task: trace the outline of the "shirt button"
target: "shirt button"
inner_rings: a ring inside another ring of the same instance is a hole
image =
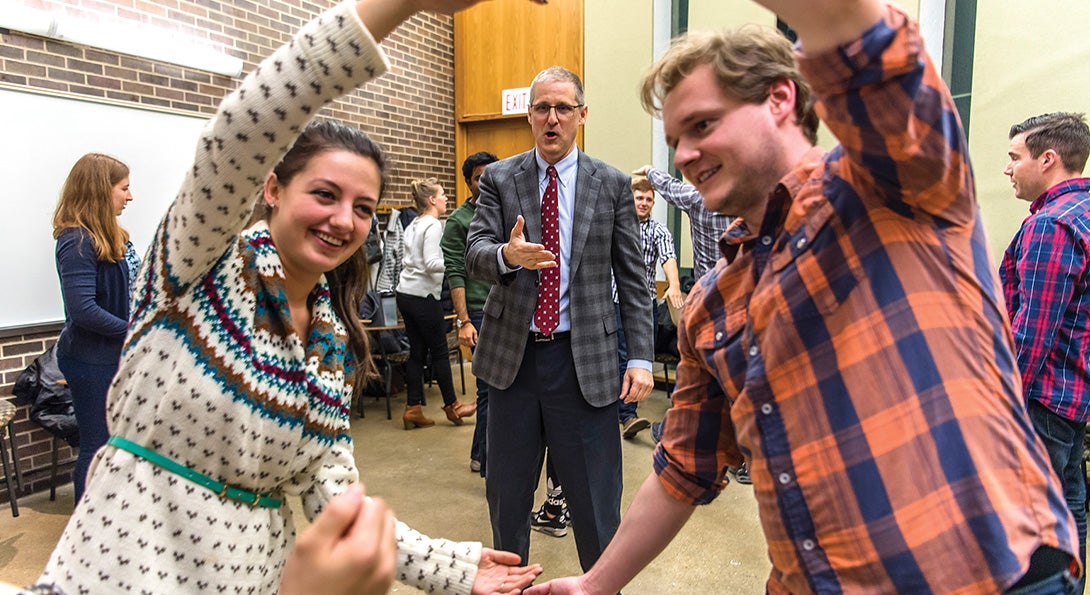
[[[791,480],[791,476],[787,473],[781,473],[778,478],[780,483],[784,485],[788,484]]]
[[[716,341],[720,341],[722,338],[723,334],[721,331],[716,333],[715,338]]]
[[[773,409],[771,405],[771,404],[766,403],[761,406],[761,412],[767,415],[771,413]]]
[[[758,347],[754,345],[749,348],[748,352],[749,356],[756,356],[759,352],[759,351]]]
[[[806,245],[807,241],[805,237],[801,238],[799,238],[795,244],[796,248],[801,250]]]
[[[771,236],[766,235],[761,238],[761,243],[766,246],[770,245],[773,241]]]
[[[810,539],[803,540],[802,546],[804,550],[809,551],[813,550],[815,547],[814,541]]]

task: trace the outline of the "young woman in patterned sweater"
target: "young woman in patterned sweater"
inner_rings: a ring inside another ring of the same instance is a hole
[[[475,4],[475,0],[363,0],[338,5],[303,27],[293,40],[259,65],[223,102],[202,133],[193,163],[177,197],[161,223],[135,283],[130,329],[107,404],[111,439],[93,460],[86,490],[40,580],[68,593],[217,591],[275,594],[295,535],[290,510],[282,501],[286,495],[300,496],[306,516],[314,518],[332,498],[358,481],[349,431],[349,411],[356,371],[366,365],[366,339],[354,313],[365,282],[363,243],[384,184],[384,160],[377,146],[363,135],[336,123],[313,125],[296,141],[311,117],[324,105],[389,68],[377,42],[417,10],[452,11]],[[397,579],[430,592],[470,593],[515,592],[540,572],[540,567],[516,568],[517,556],[466,543],[427,538],[397,523]],[[245,229],[259,188],[269,216]]]

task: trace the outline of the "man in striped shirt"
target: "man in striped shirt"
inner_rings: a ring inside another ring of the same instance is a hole
[[[677,309],[681,308],[684,298],[680,288],[679,274],[672,236],[666,227],[651,217],[655,199],[655,189],[646,177],[634,176],[631,185],[640,226],[641,246],[648,290],[653,304],[657,298],[656,265],[662,266],[668,286],[664,293],[664,299]],[[652,423],[637,414],[637,402],[622,402],[619,409],[619,421],[622,426],[622,437],[631,440],[641,431],[649,427]],[[613,297],[617,319],[618,336],[619,369],[622,378],[627,367],[627,343],[621,319],[616,283],[613,287]],[[654,328],[658,329],[658,308],[652,308]]]
[[[678,381],[654,458],[654,470],[635,497],[607,551],[586,575],[535,586],[526,593],[615,593],[666,546],[699,504],[709,503],[725,487],[725,467],[748,461],[772,568],[767,584],[768,593],[852,592],[911,593],[1071,593],[1080,570],[1076,530],[1045,451],[1025,413],[1008,320],[985,238],[963,132],[950,94],[926,53],[917,26],[900,9],[877,0],[759,0],[797,31],[801,45],[794,54],[784,36],[769,28],[749,27],[726,33],[691,33],[671,46],[643,81],[643,105],[662,114],[668,143],[675,148],[675,163],[715,211],[738,216],[720,242],[724,257],[689,294],[679,331]],[[812,91],[822,119],[841,143],[827,153],[814,146],[818,124],[809,99]]]
[[[685,212],[689,219],[693,254],[693,279],[698,282],[707,271],[713,268],[720,255],[717,241],[732,221],[731,217],[706,209],[703,197],[695,187],[673,177],[667,172],[647,164],[632,172],[634,178],[645,177],[664,200],[669,204]]]
[[[1083,443],[1090,412],[1090,371],[1086,357],[1090,350],[1090,178],[1081,177],[1090,151],[1090,129],[1083,114],[1051,113],[1028,119],[1010,128],[1009,161],[1004,173],[1010,177],[1016,198],[1030,202],[1029,213],[1004,254],[1000,272],[1029,416],[1050,457],[1052,466],[1063,485],[1065,499],[1078,527],[1081,558],[1085,559],[1086,527],[1086,480],[1083,469]]]

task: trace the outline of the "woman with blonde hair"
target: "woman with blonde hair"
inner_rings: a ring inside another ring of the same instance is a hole
[[[403,422],[405,430],[435,425],[422,411],[424,366],[427,361],[440,388],[444,404],[443,410],[448,420],[455,425],[463,425],[462,418],[472,416],[476,410],[476,404],[462,404],[456,400],[449,361],[444,314],[440,299],[445,268],[441,247],[442,225],[438,218],[446,210],[447,198],[442,187],[436,178],[412,180],[411,187],[418,216],[404,231],[404,253],[397,291],[397,304],[404,321],[406,334],[410,345],[410,354],[405,366],[407,401]]]
[[[128,325],[130,284],[140,263],[127,233],[116,220],[132,198],[129,188],[129,168],[118,159],[99,153],[89,153],[80,158],[72,168],[64,184],[53,218],[53,236],[56,240],[56,262],[65,310],[65,325],[58,340],[57,353],[58,365],[71,390],[80,436],[79,450],[73,474],[76,503],[84,492],[86,476],[93,454],[107,442],[106,397],[109,386],[118,368],[122,345]]]

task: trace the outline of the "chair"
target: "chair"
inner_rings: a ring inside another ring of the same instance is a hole
[[[12,472],[8,460],[8,449],[4,443],[3,436],[0,434],[0,456],[13,517],[19,517],[17,501],[18,493],[22,491],[23,487],[22,475],[18,465],[18,454],[13,427],[13,423],[16,412],[16,406],[7,400],[0,400],[0,428],[6,429],[12,460],[18,490],[14,487]]]
[[[385,395],[387,419],[392,419],[391,400],[393,392],[393,370],[395,366],[403,366],[408,359],[409,353],[407,349],[402,349],[398,351],[388,351],[378,335],[383,331],[404,330],[403,324],[384,326],[365,326],[366,330],[372,334],[372,356],[383,382],[383,397]],[[358,411],[360,418],[364,417],[363,399],[362,394],[358,401]]]
[[[672,399],[672,391],[675,383],[670,381],[669,368],[672,365],[676,366],[679,361],[678,357],[668,353],[655,353],[655,361],[663,364],[663,368],[665,377],[665,381],[667,385],[667,397]]]
[[[462,395],[466,395],[466,386],[464,366],[464,360],[461,345],[458,338],[458,328],[452,326],[452,328],[447,334],[448,358],[449,361],[451,355],[456,355],[460,371],[461,389]]]
[[[680,360],[678,356],[672,353],[666,352],[655,352],[655,361],[663,364],[665,379],[667,386],[667,397],[672,399],[672,392],[674,385],[670,380],[669,369],[672,364],[676,370],[676,365]],[[667,301],[666,302],[670,318],[676,329],[680,316],[680,311]]]
[[[57,435],[53,435],[52,440],[52,453],[51,460],[50,483],[50,501],[56,501],[56,491],[59,461],[59,451],[64,439]]]

